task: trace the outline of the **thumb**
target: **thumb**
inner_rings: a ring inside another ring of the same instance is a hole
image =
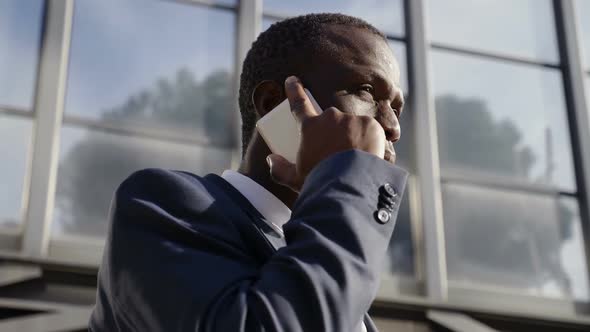
[[[296,192],[300,190],[302,183],[299,179],[296,169],[296,165],[290,162],[283,157],[277,154],[269,154],[266,159],[270,169],[270,174],[273,181],[277,183],[287,187]]]

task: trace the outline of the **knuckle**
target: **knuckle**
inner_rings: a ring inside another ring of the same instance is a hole
[[[323,114],[325,114],[325,116],[330,118],[333,119],[337,118],[340,112],[334,107],[330,107],[325,110],[324,110]]]
[[[306,99],[302,97],[298,96],[299,97],[295,97],[290,100],[291,110],[297,112],[303,110],[306,105]]]

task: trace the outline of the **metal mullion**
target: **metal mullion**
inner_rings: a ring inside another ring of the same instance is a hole
[[[444,183],[456,183],[493,189],[526,192],[537,194],[543,194],[548,195],[555,194],[573,196],[578,196],[578,191],[570,192],[561,190],[557,187],[549,185],[530,183],[523,180],[515,179],[507,177],[493,176],[475,176],[465,175],[460,172],[454,172],[442,171],[441,180]]]
[[[407,41],[406,37],[385,34],[388,41],[395,41],[399,42],[406,43]]]
[[[28,208],[24,226],[22,252],[26,257],[39,258],[46,255],[50,236],[50,225],[54,201],[59,147],[59,140],[66,86],[67,70],[73,11],[73,0],[53,0],[47,2],[43,33],[39,72],[35,100],[35,128],[33,138],[33,154],[30,179]]]
[[[238,11],[236,29],[236,62],[235,69],[234,92],[235,107],[234,118],[236,125],[236,149],[232,156],[232,161],[231,163],[232,169],[237,169],[241,163],[242,155],[241,115],[237,103],[239,95],[240,77],[243,62],[253,43],[259,35],[262,23],[262,0],[240,0]]]
[[[289,15],[281,14],[280,13],[276,13],[265,11],[263,11],[263,19],[268,19],[276,21],[280,21],[288,18],[292,16]]]
[[[33,118],[35,114],[33,112],[19,108],[11,107],[0,106],[0,114],[12,116],[25,117],[31,119]]]
[[[210,8],[226,10],[232,10],[232,11],[236,10],[236,6],[228,5],[208,0],[163,0],[165,1],[190,5],[204,6]]]
[[[438,42],[431,42],[430,45],[432,49],[472,56],[484,58],[488,59],[527,65],[549,68],[556,69],[561,69],[561,65],[559,63],[555,63],[540,61],[524,57],[515,56],[497,52],[488,51],[484,51],[458,46],[453,46]]]
[[[87,119],[87,118],[66,114],[63,118],[63,124],[112,134],[133,137],[158,140],[166,142],[196,146],[204,146],[216,149],[227,150],[233,148],[231,144],[225,145],[205,137],[195,137],[194,133],[189,132],[183,135],[167,130],[161,130],[154,128],[123,125],[97,120]]]
[[[406,14],[406,26],[410,88],[411,97],[415,114],[414,131],[416,146],[416,168],[419,184],[419,194],[421,206],[425,255],[425,277],[426,291],[428,298],[437,301],[446,301],[448,293],[448,283],[447,279],[445,243],[443,221],[439,155],[437,137],[436,119],[431,78],[432,73],[431,68],[428,31],[427,26],[426,4],[425,0],[407,0],[404,7]]]
[[[562,59],[565,97],[568,113],[572,145],[574,156],[574,167],[578,181],[579,201],[583,237],[584,241],[587,267],[590,276],[590,116],[584,89],[584,72],[579,34],[579,26],[575,12],[575,5],[573,0],[554,0],[553,4],[555,9],[556,24],[560,53]]]

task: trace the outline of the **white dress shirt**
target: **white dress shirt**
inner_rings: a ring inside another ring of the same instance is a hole
[[[291,214],[291,210],[280,200],[265,188],[260,185],[248,177],[238,172],[231,170],[227,170],[222,173],[222,178],[228,182],[243,195],[264,218],[265,222],[282,236],[284,236],[282,226],[289,221]],[[361,320],[360,332],[367,332],[365,324]]]

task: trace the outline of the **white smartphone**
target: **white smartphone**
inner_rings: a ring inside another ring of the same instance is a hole
[[[256,127],[270,149],[272,153],[281,155],[292,163],[295,163],[300,143],[300,135],[299,124],[291,111],[289,103],[286,99],[268,113],[257,122]],[[307,95],[318,114],[322,114],[322,110],[316,101],[308,90],[304,89]]]

